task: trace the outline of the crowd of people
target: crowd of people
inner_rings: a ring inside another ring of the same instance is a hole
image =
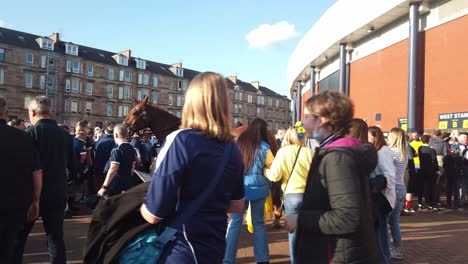
[[[142,182],[130,170],[138,169],[145,172],[149,171],[152,159],[156,156],[159,142],[149,134],[141,133],[141,140],[136,134],[129,145],[127,143],[127,127],[122,124],[109,123],[102,134],[102,129],[97,127],[93,130],[85,120],[77,122],[72,131],[69,126],[57,123],[52,117],[50,101],[46,96],[38,96],[33,99],[28,107],[29,119],[32,125],[27,128],[23,119],[12,119],[7,122],[8,114],[7,100],[0,96],[0,133],[10,139],[1,143],[3,176],[4,184],[1,191],[3,212],[0,218],[0,263],[21,263],[26,240],[38,216],[42,217],[51,263],[66,263],[66,257],[63,224],[65,218],[73,216],[75,210],[79,210],[79,203],[83,203],[94,209],[100,196],[117,194]],[[129,149],[130,153],[122,152]]]
[[[28,108],[30,127],[26,129],[24,121],[19,119],[7,122],[8,112],[7,101],[0,96],[0,132],[11,139],[0,143],[2,150],[1,166],[4,172],[0,203],[4,212],[0,216],[0,263],[21,263],[26,240],[37,218],[42,216],[51,263],[66,263],[63,223],[65,217],[70,217],[80,201],[94,208],[100,199],[124,193],[141,182],[134,170],[149,172],[155,158],[152,179],[139,206],[139,217],[152,228],[169,225],[177,220],[185,210],[194,210],[189,221],[182,223],[159,257],[159,263],[235,263],[238,250],[239,236],[245,213],[249,210],[253,229],[255,262],[269,263],[270,255],[265,223],[265,204],[271,194],[271,183],[280,181],[286,229],[289,233],[290,263],[389,263],[391,259],[402,259],[402,235],[400,231],[400,214],[413,214],[419,210],[438,210],[443,207],[462,210],[468,183],[468,157],[467,136],[463,134],[454,138],[436,129],[431,137],[414,132],[408,135],[401,128],[393,128],[386,134],[377,126],[368,127],[365,120],[354,118],[354,106],[349,98],[339,93],[326,91],[306,100],[303,120],[286,129],[279,129],[276,137],[279,151],[274,155],[269,144],[267,121],[255,118],[241,135],[233,135],[228,91],[225,79],[220,74],[205,72],[195,77],[188,87],[180,128],[169,135],[162,146],[147,130],[136,136],[129,135],[128,127],[122,123],[93,128],[85,121],[80,121],[71,129],[52,120],[50,100],[44,95],[33,98]],[[223,172],[214,189],[207,188],[217,176],[217,171]],[[208,192],[202,206],[194,205],[203,192]],[[441,190],[447,194],[447,204],[442,204],[440,198]],[[412,195],[417,195],[418,205],[412,206]],[[272,226],[280,226],[277,216]]]

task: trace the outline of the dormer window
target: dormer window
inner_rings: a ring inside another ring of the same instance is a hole
[[[146,68],[146,62],[145,60],[137,59],[136,60],[136,66],[138,69],[142,69],[145,70]]]
[[[120,55],[119,58],[119,64],[122,65],[128,66],[128,58],[122,55]]]
[[[78,56],[78,46],[76,45],[71,44],[67,43],[65,44],[66,48],[66,54],[77,56]]]
[[[176,68],[176,76],[179,77],[183,77],[183,68]]]
[[[238,85],[234,85],[234,89],[235,91],[239,91],[239,86]]]
[[[262,95],[262,93],[263,92],[259,91],[258,90],[257,95]]]
[[[128,66],[128,57],[121,54],[116,54],[112,56],[115,61],[120,65]]]
[[[54,49],[54,45],[52,40],[48,38],[44,37],[42,37],[35,40],[40,44],[40,48],[53,51]]]

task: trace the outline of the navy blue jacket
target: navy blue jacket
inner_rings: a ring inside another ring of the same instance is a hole
[[[112,135],[103,135],[101,139],[96,142],[94,152],[94,168],[96,171],[103,172],[106,166],[106,163],[108,163],[112,149],[116,147],[116,145],[114,139]]]

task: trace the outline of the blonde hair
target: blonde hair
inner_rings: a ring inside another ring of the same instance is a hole
[[[297,127],[293,126],[286,131],[286,132],[281,145],[283,147],[290,145],[294,145],[305,146],[305,136],[304,136],[301,138],[298,137]]]
[[[408,159],[408,153],[406,136],[405,131],[399,128],[394,127],[390,130],[388,138],[388,145],[389,147],[398,149],[401,154],[400,157],[400,161],[404,161]]]
[[[186,100],[183,108],[181,128],[190,128],[199,129],[203,134],[209,138],[215,138],[223,142],[231,141],[234,137],[231,124],[232,118],[230,110],[230,102],[228,94],[226,80],[220,74],[212,72],[205,72],[197,75],[191,82],[186,93]]]

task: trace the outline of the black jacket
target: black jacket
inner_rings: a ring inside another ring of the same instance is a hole
[[[376,237],[374,229],[370,206],[368,177],[377,164],[377,152],[371,144],[364,144],[352,147],[341,147],[335,144],[337,146],[319,150],[315,155],[308,178],[301,209],[298,217],[297,246],[295,252],[299,263],[329,263],[330,257],[334,264],[346,263],[361,264],[378,264],[377,255]]]
[[[420,162],[420,172],[423,177],[433,177],[439,169],[437,160],[436,151],[430,147],[426,145],[422,145],[418,150]]]
[[[73,149],[73,141],[69,134],[57,125],[57,121],[50,119],[40,119],[35,125],[28,128],[27,132],[32,138],[39,155],[40,165],[43,171],[43,181],[40,202],[40,210],[57,209],[64,209],[66,204],[67,196],[67,188],[66,184],[67,180],[66,171],[67,167],[71,172],[75,172]]]
[[[0,179],[1,183],[0,188],[0,203],[1,215],[15,213],[19,210],[24,211],[30,206],[33,196],[33,190],[32,171],[38,169],[37,158],[34,154],[34,147],[31,138],[24,131],[8,126],[5,120],[0,119],[0,135],[2,135],[0,142],[0,170],[1,168]]]
[[[149,183],[143,183],[131,189],[125,193],[114,196],[101,202],[95,210],[89,228],[87,238],[84,249],[84,257],[83,262],[87,264],[94,263],[98,264],[105,263],[118,263],[120,251],[138,234],[152,226],[142,218],[139,208],[142,206],[144,196],[146,195]]]

